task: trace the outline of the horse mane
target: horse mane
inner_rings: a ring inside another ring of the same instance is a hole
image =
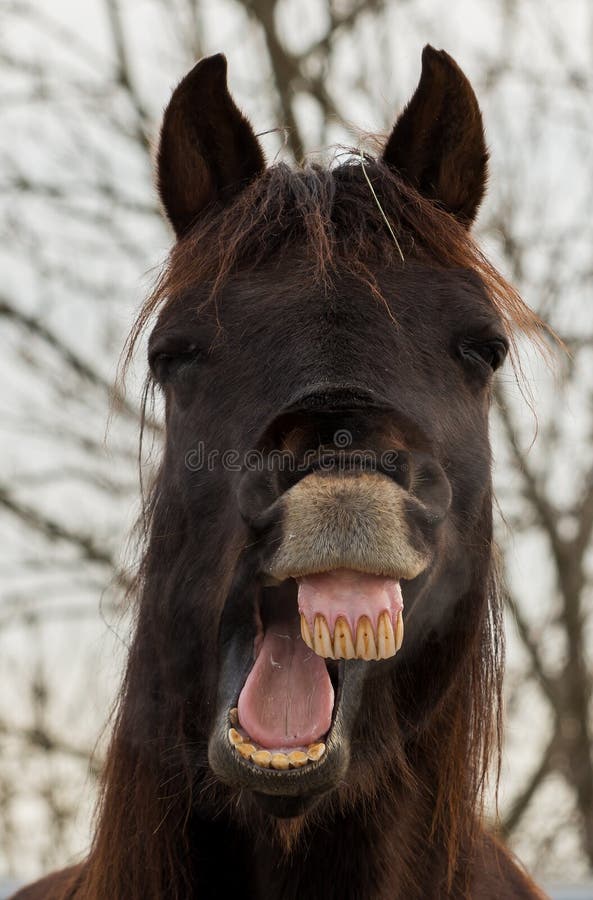
[[[149,322],[169,301],[190,292],[197,285],[209,285],[209,299],[215,303],[225,282],[236,273],[252,270],[281,258],[285,251],[296,248],[310,261],[314,278],[328,284],[338,267],[363,282],[379,302],[383,300],[374,272],[379,264],[401,266],[418,257],[430,265],[473,270],[482,280],[490,301],[505,322],[511,343],[519,332],[543,343],[543,324],[480,251],[465,227],[417,192],[381,161],[358,155],[328,170],[314,165],[294,171],[282,163],[269,168],[226,205],[213,205],[175,246],[129,337],[126,360]],[[137,699],[134,689],[162,648],[157,616],[150,605],[156,588],[147,586],[158,564],[151,535],[173,534],[180,527],[161,492],[158,476],[147,507],[144,557],[135,588],[138,621],[104,775],[95,838],[76,896],[99,900],[112,895],[133,900],[178,900],[191,895],[191,846],[187,828],[197,789],[224,808],[229,795],[211,779],[204,785],[196,785],[196,758],[207,769],[206,746],[188,747],[180,699],[159,696],[163,721],[145,725],[146,701]],[[415,752],[428,757],[437,784],[430,835],[446,854],[449,887],[453,884],[460,861],[475,845],[488,775],[494,759],[497,782],[501,748],[501,701],[504,648],[501,593],[493,559],[485,567],[485,605],[473,616],[480,616],[475,635],[462,634],[451,651],[463,653],[463,664],[432,718],[433,724],[417,735]],[[402,758],[398,764],[406,797],[418,792],[411,765]],[[288,854],[298,838],[284,825],[275,829],[280,851]],[[416,872],[402,870],[402,880],[413,886]]]

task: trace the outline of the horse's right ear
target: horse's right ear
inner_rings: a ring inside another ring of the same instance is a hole
[[[248,121],[238,109],[228,91],[226,77],[227,66],[226,59],[221,53],[202,60],[188,73],[175,90],[164,115],[157,158],[158,188],[164,208],[178,237],[183,236],[194,223],[202,210],[212,202],[228,200],[265,168],[265,161],[260,145]]]

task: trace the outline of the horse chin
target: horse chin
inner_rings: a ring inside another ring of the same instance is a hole
[[[256,803],[263,812],[277,819],[297,819],[307,814],[317,804],[319,797],[312,795],[307,795],[290,797],[279,795],[254,792],[253,797]]]

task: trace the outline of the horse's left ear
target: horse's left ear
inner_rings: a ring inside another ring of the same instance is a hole
[[[258,175],[265,167],[263,152],[250,124],[236,106],[227,88],[227,60],[221,53],[203,59],[188,73],[175,90],[165,112],[158,151],[157,164],[158,185],[162,203],[178,237],[183,236],[195,222],[204,208],[216,201],[227,202],[248,182]]]
[[[383,160],[417,188],[420,193],[436,201],[468,228],[476,215],[486,187],[488,154],[485,143],[481,112],[474,92],[468,80],[456,63],[445,51],[438,51],[429,45],[423,49],[421,78],[413,97],[397,121],[384,149]]]

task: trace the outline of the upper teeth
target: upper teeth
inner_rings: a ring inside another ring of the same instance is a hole
[[[397,615],[395,628],[389,613],[385,611],[380,614],[375,628],[367,616],[360,617],[357,623],[356,632],[354,636],[349,623],[343,616],[337,617],[332,635],[326,619],[323,615],[317,614],[311,629],[305,616],[301,613],[301,634],[304,641],[319,656],[335,659],[349,659],[378,660],[392,657],[400,648],[403,641],[403,619],[401,610]]]

